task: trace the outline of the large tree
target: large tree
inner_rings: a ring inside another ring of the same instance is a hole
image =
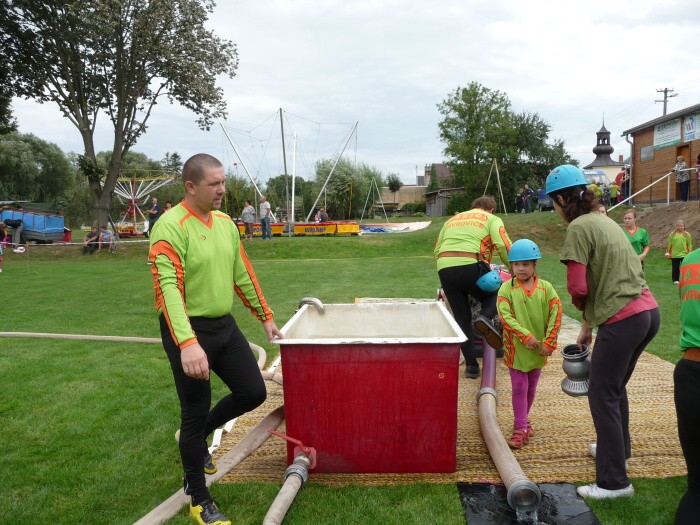
[[[233,78],[238,61],[234,43],[219,38],[205,28],[205,23],[215,4],[210,0],[4,0],[0,12],[0,42],[10,70],[9,77],[16,95],[44,102],[56,103],[65,117],[80,131],[85,151],[79,165],[89,181],[93,217],[101,224],[105,222],[124,155],[128,152],[146,130],[148,118],[157,103],[165,98],[195,112],[199,126],[207,130],[215,119],[225,116],[225,103],[222,90],[215,85],[216,75],[225,74]],[[106,114],[114,130],[112,153],[106,175],[98,168],[93,137],[99,117]]]
[[[510,101],[505,93],[489,89],[473,81],[465,88],[457,88],[437,107],[444,118],[439,124],[440,137],[445,145],[444,153],[448,157],[451,170],[454,175],[456,185],[463,186],[466,190],[463,201],[455,205],[462,207],[484,191],[487,179],[491,176],[488,192],[496,194],[496,174],[492,163],[496,158],[501,185],[507,206],[513,206],[513,199],[518,187],[527,182],[536,188],[543,183],[548,172],[556,165],[574,162],[565,150],[563,141],[559,140],[549,144],[550,125],[535,113],[513,111]]]

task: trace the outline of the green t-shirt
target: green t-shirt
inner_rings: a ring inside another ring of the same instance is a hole
[[[639,255],[643,252],[644,248],[650,244],[649,234],[645,229],[637,227],[634,232],[630,233],[627,228],[623,228],[623,231],[637,254]]]
[[[443,226],[438,236],[434,251],[437,261],[437,267],[438,271],[444,268],[472,264],[477,262],[475,258],[461,257],[438,257],[441,252],[464,252],[480,254],[482,258],[490,262],[495,251],[497,251],[502,262],[508,265],[508,251],[510,250],[511,242],[506,232],[503,222],[499,217],[481,209],[476,208],[465,212],[460,213],[450,218]]]
[[[683,350],[694,347],[700,347],[700,248],[686,256],[680,268],[680,279],[679,283],[680,303],[680,313],[681,329],[680,346]]]
[[[692,250],[692,237],[686,230],[682,233],[675,231],[669,236],[667,247],[667,251],[671,256],[671,258],[682,258],[689,254]]]
[[[569,224],[560,256],[561,262],[574,261],[585,265],[588,294],[584,312],[590,324],[598,326],[614,315],[629,302],[640,297],[643,289],[647,288],[642,269],[641,262],[621,228],[613,221],[596,211],[576,218]]]

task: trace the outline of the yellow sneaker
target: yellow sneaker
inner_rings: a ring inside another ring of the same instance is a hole
[[[190,514],[196,520],[199,525],[231,525],[231,521],[218,509],[214,500],[210,499],[203,502],[199,505],[194,505],[190,504]]]

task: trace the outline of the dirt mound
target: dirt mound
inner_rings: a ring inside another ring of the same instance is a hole
[[[669,235],[675,230],[675,224],[678,219],[685,220],[686,230],[693,236],[693,246],[697,248],[700,244],[700,202],[694,201],[692,202],[678,202],[672,203],[668,206],[637,207],[638,217],[638,225],[649,232],[652,247],[665,249]]]

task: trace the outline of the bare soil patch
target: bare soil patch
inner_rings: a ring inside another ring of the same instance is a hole
[[[699,247],[700,243],[700,201],[676,202],[666,206],[638,207],[638,225],[649,232],[652,247],[665,249],[669,235],[675,230],[675,224],[678,219],[685,220],[686,230],[693,236],[693,247]]]

